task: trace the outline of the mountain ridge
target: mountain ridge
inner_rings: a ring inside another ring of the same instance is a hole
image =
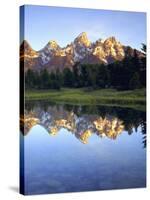
[[[135,50],[136,50],[138,56],[143,56],[142,52],[132,48],[131,47],[122,45],[114,36],[109,37],[104,40],[100,39],[96,40],[95,42],[91,42],[88,38],[86,32],[81,32],[74,40],[74,41],[62,48],[59,46],[55,40],[50,40],[41,50],[37,51],[33,49],[26,39],[24,40],[20,46],[20,60],[24,62],[25,71],[29,69],[35,70],[39,71],[44,68],[50,71],[58,69],[61,71],[66,67],[72,69],[73,65],[78,62],[80,63],[99,64],[97,63],[109,64],[114,62],[123,60],[126,55],[130,56],[129,55],[133,56]]]

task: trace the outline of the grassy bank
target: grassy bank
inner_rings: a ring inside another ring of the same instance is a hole
[[[26,91],[25,96],[26,100],[45,100],[54,102],[59,103],[75,104],[90,105],[107,105],[114,106],[129,107],[142,110],[145,110],[146,98],[146,90],[144,89],[138,89],[130,91],[118,91],[114,89],[106,89],[92,90],[90,91],[86,89],[72,89],[64,88],[59,91],[55,90],[38,90]]]

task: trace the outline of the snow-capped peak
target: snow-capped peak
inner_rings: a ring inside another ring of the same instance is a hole
[[[82,44],[86,46],[86,47],[90,46],[91,43],[87,36],[86,32],[82,32],[82,33],[78,35],[78,37],[73,41],[76,43]]]
[[[47,45],[48,46],[54,49],[56,49],[58,46],[57,42],[53,40],[50,40]]]

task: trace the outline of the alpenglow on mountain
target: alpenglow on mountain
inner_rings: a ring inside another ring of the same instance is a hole
[[[57,43],[57,42],[52,40],[48,42],[46,46],[42,49],[38,51],[33,50],[29,43],[25,40],[22,43],[20,47],[20,58],[24,63],[25,72],[28,69],[36,70],[40,71],[42,69],[47,69],[48,71],[52,71],[58,69],[61,71],[66,67],[67,67],[71,69],[75,63],[79,63],[86,64],[84,63],[93,64],[101,63],[105,64],[109,64],[116,61],[122,61],[126,54],[127,55],[133,56],[134,55],[134,51],[135,50],[130,47],[122,45],[119,41],[117,41],[115,37],[110,37],[105,40],[100,39],[95,42],[91,42],[88,38],[86,33],[84,32],[79,35],[79,36],[75,38],[75,40],[66,46],[67,47],[61,48]],[[136,50],[137,54],[142,57],[142,52]]]

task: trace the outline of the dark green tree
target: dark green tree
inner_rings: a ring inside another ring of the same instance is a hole
[[[141,50],[142,50],[145,55],[147,50],[146,44],[142,43],[142,47]]]
[[[72,71],[68,68],[64,68],[63,73],[63,85],[66,87],[73,87],[74,83],[74,76]]]
[[[80,82],[79,67],[79,63],[75,63],[73,67],[73,69],[74,81],[73,85],[75,88],[78,87],[80,87],[81,83]]]
[[[137,89],[141,87],[140,78],[139,73],[137,72],[135,72],[132,77],[129,83],[129,88],[132,89]]]
[[[62,87],[63,83],[63,78],[62,74],[58,68],[57,68],[55,76],[55,85],[56,87],[54,88],[59,89]],[[57,83],[56,84],[56,82],[57,82]]]
[[[43,70],[42,70],[40,74],[40,78],[41,88],[43,89],[47,89],[51,87],[51,83],[49,74],[47,70],[45,69]]]
[[[146,55],[147,48],[145,44],[142,44],[142,46],[141,50],[143,51],[144,55],[141,59],[142,63],[140,71],[140,79],[143,86],[144,87],[146,87],[146,59],[147,53]]]
[[[61,84],[59,79],[60,77],[59,75],[59,71],[58,71],[55,73],[52,71],[49,76],[50,88],[53,89],[58,89],[58,91],[61,87]]]
[[[103,64],[95,66],[97,67],[96,76],[96,82],[97,86],[101,88],[105,88],[110,86],[110,73],[107,66]]]
[[[26,88],[27,88],[31,89],[35,87],[35,78],[36,78],[34,74],[34,71],[30,69],[29,68],[25,74],[25,84]]]
[[[89,66],[86,64],[82,64],[80,67],[80,74],[81,86],[84,87],[90,86],[91,84],[89,78],[90,80],[89,72],[90,74],[89,70]]]

